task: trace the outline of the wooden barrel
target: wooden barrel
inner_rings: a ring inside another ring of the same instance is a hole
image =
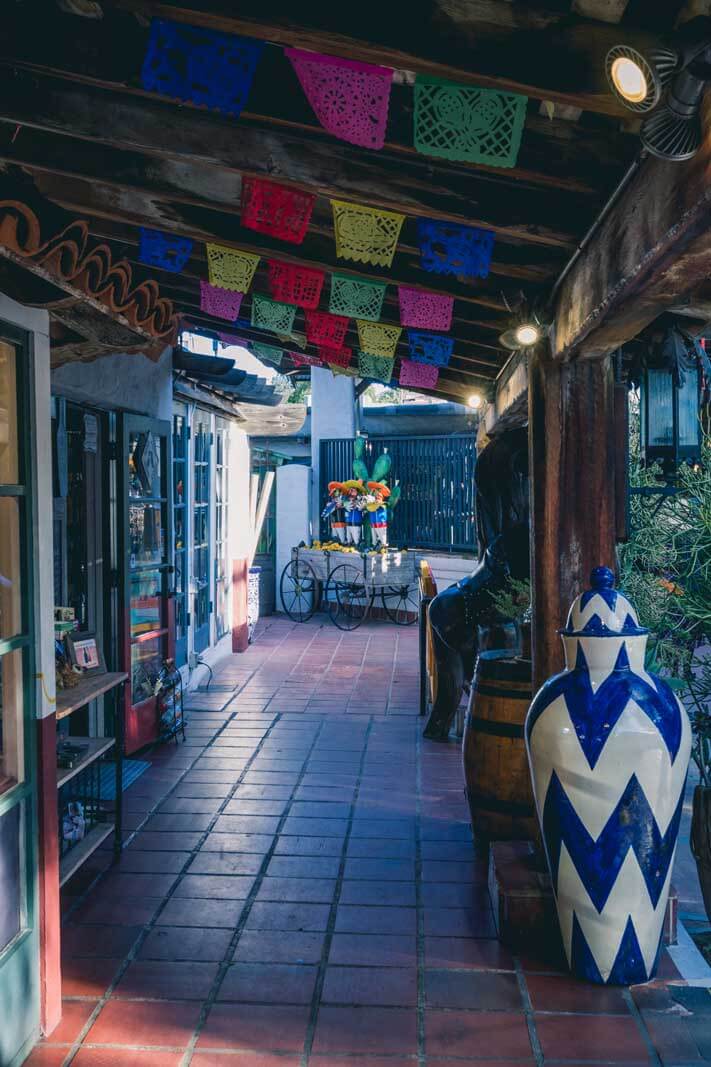
[[[425,602],[425,625],[426,629],[425,640],[426,700],[427,712],[430,712],[436,700],[437,694],[437,665],[434,650],[434,644],[431,625],[429,618],[429,603],[437,596],[438,590],[429,562],[421,559],[419,566],[420,595]]]
[[[463,742],[464,775],[474,834],[493,840],[536,840],[539,834],[524,739],[524,721],[532,696],[532,665],[530,660],[512,658],[509,650],[484,651],[479,655],[472,684]]]

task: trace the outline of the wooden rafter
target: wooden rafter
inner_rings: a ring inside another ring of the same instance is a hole
[[[649,158],[642,164],[566,276],[557,295],[553,356],[562,361],[578,356],[599,357],[618,348],[666,310],[689,301],[689,297],[711,275],[711,207],[708,195],[708,175],[711,164],[711,143],[707,136],[696,156],[687,162],[673,164]],[[711,126],[711,109],[707,107],[701,121],[707,131]]]
[[[329,197],[340,198],[414,216],[426,216],[488,228],[501,239],[572,250],[578,229],[594,218],[596,201],[570,192],[508,181],[504,171],[498,179],[445,165],[419,154],[392,157],[386,150],[365,156],[362,150],[330,138],[307,136],[242,120],[238,124],[191,108],[178,108],[171,102],[72,82],[18,69],[7,79],[0,104],[0,118],[14,126],[25,125],[102,143],[122,150],[219,165],[235,172],[286,181]]]
[[[210,0],[209,6],[199,0],[110,0],[104,5],[255,37],[281,45],[294,46],[455,80],[519,92],[538,99],[548,99],[611,115],[621,114],[621,107],[606,89],[603,66],[605,53],[620,40],[619,28],[601,22],[577,17],[568,11],[511,3],[506,0],[426,0],[407,9],[370,0],[355,4],[294,4],[288,0],[242,0],[238,7],[228,0]],[[625,27],[625,40],[641,47],[655,42],[650,33]]]
[[[139,75],[148,29],[127,12],[109,12],[101,23],[72,21],[56,13],[47,17],[40,35],[35,32],[30,10],[24,19],[12,22],[0,42],[0,58],[14,66],[109,89],[133,91],[149,99],[153,95],[141,89]],[[612,185],[622,163],[633,153],[634,139],[618,130],[613,120],[600,117],[584,125],[543,117],[533,104],[528,110],[524,135],[516,165],[505,173],[510,181],[530,183],[598,197],[602,187]],[[332,141],[318,123],[289,63],[279,47],[266,47],[240,119]],[[413,90],[409,84],[392,85],[386,144],[388,152],[413,155]],[[486,165],[459,163],[456,168],[476,178],[488,174],[501,179],[501,169]],[[568,115],[581,110],[558,105],[555,111]]]
[[[334,270],[383,282],[391,286],[406,284],[437,292],[445,292],[456,297],[459,315],[464,319],[466,307],[475,311],[468,319],[476,327],[492,332],[501,330],[507,311],[504,301],[498,294],[476,296],[476,289],[455,283],[446,286],[438,276],[428,275],[420,269],[413,257],[401,256],[390,271],[380,268],[370,269],[335,258],[332,239],[320,238],[319,256],[296,255],[282,243],[263,244],[260,236],[243,230],[236,218],[218,215],[206,208],[201,212],[181,210],[179,205],[172,205],[163,214],[152,198],[135,195],[120,197],[115,191],[94,183],[48,179],[40,174],[35,183],[42,193],[65,208],[114,223],[121,223],[133,228],[133,234],[125,233],[125,240],[136,242],[138,226],[145,225],[189,235],[200,241],[213,241],[258,254],[266,258],[276,258],[308,264],[330,272]],[[244,239],[246,232],[251,238],[260,237],[258,241]],[[308,247],[313,248],[313,240]]]
[[[155,158],[146,153],[129,152],[25,127],[16,132],[13,140],[0,138],[0,160],[21,165],[27,170],[72,180],[77,179],[112,187],[127,193],[133,192],[147,195],[160,201],[218,210],[233,217],[232,226],[240,213],[240,176],[223,168],[202,164]],[[501,279],[508,279],[517,286],[539,285],[553,280],[565,260],[565,252],[536,245],[495,242],[489,281],[479,280],[468,286],[471,298],[506,284]],[[333,250],[333,227],[329,204],[325,200],[317,202],[305,246],[285,248],[285,255],[295,256],[302,248],[308,251],[310,238],[318,236],[328,238],[328,247]],[[398,253],[419,254],[415,244],[415,223],[408,218],[398,245]],[[244,241],[262,240],[251,231],[244,231]],[[274,251],[284,243],[273,242]]]

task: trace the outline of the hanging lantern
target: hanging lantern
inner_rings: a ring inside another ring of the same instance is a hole
[[[641,448],[645,463],[649,465],[659,462],[667,476],[671,476],[682,463],[693,464],[700,461],[702,436],[699,414],[700,402],[701,368],[707,358],[700,344],[674,325],[661,332],[653,334],[644,354],[639,371],[635,374],[640,386],[641,434]]]

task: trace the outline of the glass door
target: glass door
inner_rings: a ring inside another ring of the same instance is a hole
[[[183,666],[187,661],[188,607],[187,584],[187,546],[188,526],[186,486],[188,437],[187,430],[187,420],[184,413],[176,413],[173,417],[173,505],[174,527],[174,563],[175,571],[174,590],[175,612],[175,658],[177,666]]]
[[[229,421],[217,418],[216,422],[215,445],[215,557],[214,561],[215,587],[214,599],[216,632],[216,640],[221,639],[230,630],[230,617],[231,567],[229,553],[229,454],[230,428]]]
[[[210,463],[212,437],[210,426],[210,417],[208,413],[197,410],[193,422],[194,457],[193,470],[193,565],[192,577],[194,597],[193,604],[194,637],[193,641],[194,651],[199,654],[207,648],[210,642],[210,616],[212,609],[210,594]]]
[[[123,520],[122,524],[125,616],[125,661],[130,677],[126,699],[126,752],[130,753],[155,740],[157,736],[157,717],[155,683],[165,660],[173,655],[173,636],[170,625],[168,599],[172,592],[170,555],[172,542],[172,490],[171,423],[125,414],[122,421]]]
[[[30,386],[29,349],[25,335],[0,323],[0,1064],[20,1062],[22,1049],[36,1038],[39,1022],[39,965],[36,920],[37,847],[34,778],[35,753],[32,713],[33,648],[31,523],[29,409]]]

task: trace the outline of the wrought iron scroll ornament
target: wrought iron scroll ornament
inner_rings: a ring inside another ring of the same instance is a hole
[[[19,200],[0,200],[0,243],[18,260],[30,259],[60,285],[66,284],[105,306],[110,313],[122,315],[131,326],[146,335],[169,342],[177,335],[178,321],[172,301],[160,295],[158,283],[151,278],[134,286],[131,265],[124,259],[114,262],[111,248],[105,244],[91,245],[88,224],[83,220],[72,221],[58,233],[43,241],[40,219],[28,205]]]

